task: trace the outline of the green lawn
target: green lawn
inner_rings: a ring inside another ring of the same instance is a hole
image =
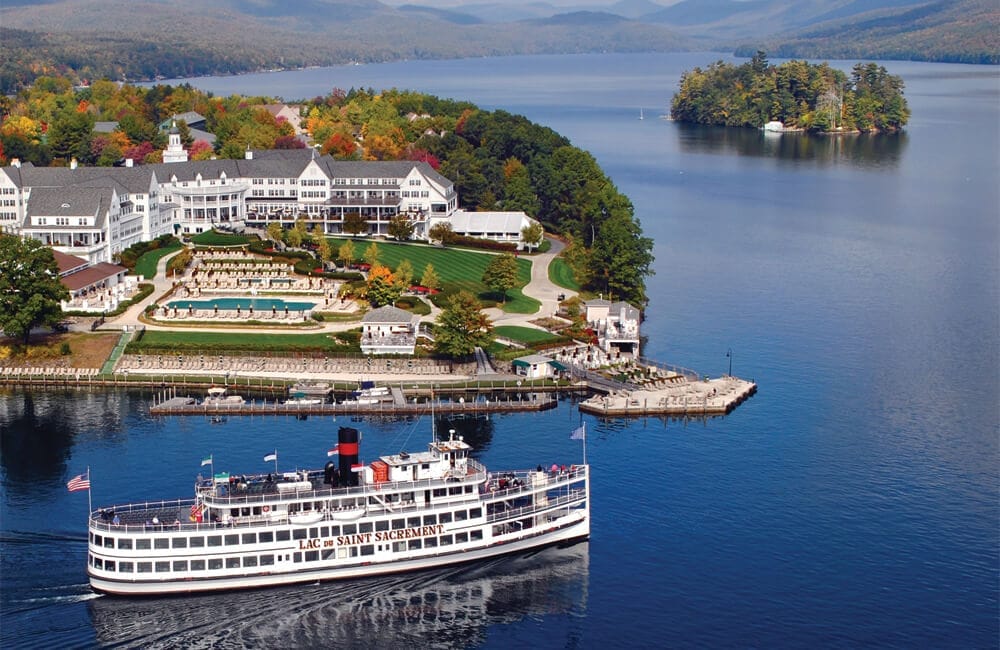
[[[494,331],[497,335],[528,345],[550,341],[559,339],[560,337],[549,332],[532,328],[518,326],[502,325],[494,328]]]
[[[151,280],[156,276],[157,264],[163,257],[181,249],[183,245],[178,244],[149,251],[141,256],[136,263],[135,270],[135,274],[144,276],[147,280]]]
[[[210,230],[196,235],[192,237],[192,242],[199,246],[238,246],[247,244],[252,239],[246,235],[221,233],[214,230]]]
[[[318,351],[334,353],[339,352],[359,352],[358,344],[350,345],[344,339],[357,338],[356,334],[337,333],[343,340],[337,341],[329,334],[255,334],[241,333],[237,334],[221,332],[147,330],[140,341],[128,344],[127,353],[139,354],[148,351],[154,353],[165,351],[180,353],[215,353],[219,351],[264,352],[307,352]]]
[[[442,281],[445,295],[450,295],[463,289],[468,291],[491,306],[495,303],[500,306],[499,296],[490,291],[481,279],[486,267],[492,258],[490,254],[465,250],[458,250],[425,245],[378,241],[379,261],[393,270],[404,259],[409,259],[414,268],[415,280],[419,278],[427,264],[431,263]],[[524,257],[518,257],[518,273],[519,287],[509,292],[504,310],[513,313],[534,313],[541,307],[538,302],[522,295],[519,290],[530,281],[531,261]],[[363,239],[355,239],[355,256],[359,261],[371,242]],[[331,248],[335,253],[346,240],[329,238]]]
[[[555,258],[549,267],[548,271],[549,279],[558,286],[575,291],[580,291],[581,287],[576,280],[573,272],[569,265],[561,258]]]

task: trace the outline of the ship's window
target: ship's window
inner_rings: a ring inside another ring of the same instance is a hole
[[[313,538],[319,537],[319,529],[318,527],[314,527],[309,529],[309,535],[312,539]]]
[[[218,547],[222,545],[222,537],[219,535],[207,536],[207,543],[209,547]]]
[[[421,539],[412,539],[408,541],[408,550],[417,550],[421,548]]]
[[[387,531],[389,528],[389,520],[380,520],[375,523],[375,530],[380,531]]]
[[[140,538],[136,540],[136,550],[149,550],[151,547],[151,540],[147,538]]]
[[[133,572],[134,568],[133,562],[123,561],[119,563],[119,572],[125,572],[129,573]]]
[[[345,524],[343,527],[343,534],[348,535],[357,534],[357,524]]]
[[[113,561],[106,561],[104,567],[106,571],[115,571],[115,562]]]
[[[267,532],[263,532],[259,533],[259,541],[262,543],[269,542],[273,542],[274,536],[273,532],[269,531]]]
[[[467,518],[467,513],[463,510],[459,510],[454,513],[455,521],[465,521]]]
[[[137,573],[148,573],[152,572],[152,562],[137,562]]]
[[[369,533],[373,531],[373,524],[370,522],[364,522],[359,524],[359,533]]]
[[[367,556],[374,555],[374,545],[362,545],[360,548],[360,552],[361,556]]]
[[[305,561],[308,562],[319,561],[319,551],[306,551],[305,554]]]
[[[421,469],[424,470],[429,470],[429,463],[425,463],[421,465]]]
[[[464,490],[467,494],[471,494],[473,491],[473,486],[469,485],[465,486]]]
[[[240,557],[230,557],[226,559],[226,568],[240,568]]]
[[[350,557],[357,557],[359,553],[358,551],[358,547],[357,546],[353,546],[349,548],[349,553]]]
[[[229,534],[225,536],[225,545],[238,545],[240,542],[238,534]]]
[[[469,514],[470,518],[478,518],[482,516],[482,512],[481,508],[473,508],[469,510]]]
[[[208,569],[213,570],[222,569],[223,565],[223,560],[220,558],[208,559]]]
[[[103,537],[100,535],[93,534],[92,539],[93,543],[98,546],[102,546],[103,544]]]
[[[392,529],[397,530],[405,528],[405,519],[393,519],[392,522]]]
[[[339,559],[346,559],[348,556],[348,551],[346,547],[341,547],[337,549],[337,555]]]
[[[256,533],[243,533],[241,540],[243,544],[252,544],[256,543]]]
[[[453,545],[453,539],[451,535],[444,535],[440,537],[440,545],[442,546]]]
[[[470,539],[475,541],[483,539],[483,535],[482,530],[478,529],[473,529],[470,533]]]
[[[109,537],[105,537],[104,540],[104,547],[109,548],[114,548],[115,538]]]
[[[286,530],[277,530],[276,533],[276,541],[288,541],[290,538],[290,531]]]
[[[419,527],[421,525],[421,521],[420,517],[409,517],[407,520],[407,526],[411,528],[415,527]]]
[[[331,526],[330,529],[330,535],[335,537],[340,535],[341,534],[341,530],[339,526]]]
[[[401,552],[406,550],[406,545],[405,541],[395,541],[392,548],[394,552]]]
[[[132,538],[118,538],[118,549],[132,549]]]
[[[172,538],[172,548],[186,548],[187,544],[187,538],[181,537]]]
[[[205,547],[205,541],[204,537],[199,536],[195,537],[190,537],[190,547],[194,548],[195,547]]]
[[[243,567],[256,567],[258,562],[256,556],[244,556],[243,559]]]
[[[293,562],[298,563],[302,562],[302,553],[300,552],[295,552],[293,555]]]
[[[274,555],[269,554],[267,555],[260,555],[260,566],[273,566],[275,561],[274,560]]]
[[[205,570],[205,560],[191,560],[190,567],[192,571],[198,571]]]
[[[452,520],[452,513],[440,513],[439,520],[442,524],[446,523],[450,523]]]
[[[90,533],[90,542],[92,543],[96,543],[96,540],[100,537],[93,533]]]
[[[460,495],[462,491],[462,489],[459,485],[458,487],[452,487],[448,488],[449,491],[449,495]]]
[[[433,491],[433,496],[436,497],[444,497],[446,494],[446,489],[444,488],[435,488]]]
[[[99,569],[103,568],[103,561],[99,558],[95,557],[93,563],[94,567]]]
[[[423,525],[435,525],[437,522],[437,515],[427,515],[423,517]]]
[[[413,501],[414,499],[414,493],[412,492],[403,492],[405,493],[401,493],[400,497],[401,501]]]
[[[155,563],[155,571],[159,573],[162,572],[170,572],[170,561],[159,561]]]
[[[320,529],[322,531],[321,532],[320,536],[325,537],[329,537],[329,526],[325,526]]]
[[[302,539],[306,539],[307,535],[307,529],[302,528],[300,529],[296,529],[292,531],[293,538],[297,540]]]
[[[437,538],[433,537],[429,537],[424,539],[424,544],[425,548],[437,547]]]
[[[169,538],[156,538],[154,541],[154,549],[165,549],[169,548]]]
[[[456,533],[455,538],[455,542],[460,544],[461,543],[466,543],[468,540],[468,533],[463,532],[461,533]]]
[[[188,562],[185,560],[177,560],[173,562],[173,571],[177,572],[188,571]]]

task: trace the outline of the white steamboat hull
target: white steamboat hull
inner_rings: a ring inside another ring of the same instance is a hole
[[[584,514],[578,521],[566,523],[558,529],[515,540],[495,542],[486,546],[431,556],[378,563],[373,562],[340,567],[332,567],[274,573],[247,575],[218,576],[177,580],[148,581],[114,580],[90,574],[90,585],[96,591],[113,595],[132,596],[157,596],[258,588],[370,577],[398,573],[431,569],[484,560],[510,554],[587,539],[590,533],[589,518]]]

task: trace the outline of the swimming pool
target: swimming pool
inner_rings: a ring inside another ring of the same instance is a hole
[[[314,308],[316,303],[300,301],[287,301],[275,298],[217,298],[213,299],[189,300],[177,300],[167,303],[166,307],[170,309],[186,310],[190,309],[201,310],[234,310],[238,309],[249,311],[251,307],[255,311],[306,311]]]

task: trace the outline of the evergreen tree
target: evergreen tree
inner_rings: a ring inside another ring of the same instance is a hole
[[[32,327],[57,324],[62,316],[60,301],[68,299],[68,294],[59,277],[59,270],[51,249],[33,239],[24,239],[9,235],[0,235],[0,329],[11,337],[18,338],[27,346]]]

